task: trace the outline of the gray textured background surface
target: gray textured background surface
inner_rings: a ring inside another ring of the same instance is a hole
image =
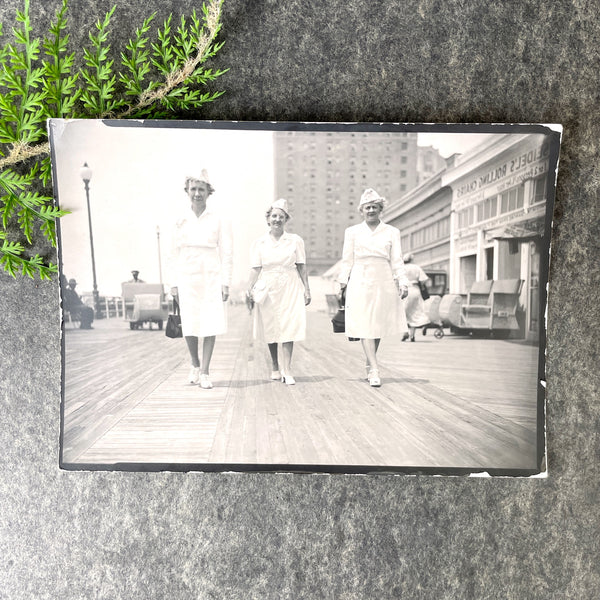
[[[598,208],[600,28],[597,2],[381,1],[226,1],[222,37],[227,43],[215,64],[232,69],[220,82],[228,93],[200,116],[214,119],[349,120],[441,122],[557,122],[565,124],[555,215],[548,322],[548,480],[233,474],[167,474],[61,472],[58,468],[60,378],[58,284],[0,276],[0,446],[2,450],[0,493],[0,598],[347,598],[430,598],[593,599],[600,588],[598,553],[599,516],[598,303],[599,212]],[[118,1],[113,39],[123,41],[150,11],[190,13],[193,1]],[[94,21],[112,4],[105,0],[70,0],[73,41],[79,44]],[[59,2],[32,0],[36,28],[48,24]],[[0,20],[12,23],[15,0],[2,2]]]

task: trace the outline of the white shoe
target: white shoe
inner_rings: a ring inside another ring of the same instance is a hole
[[[213,385],[210,379],[208,374],[201,374],[200,377],[200,387],[203,389],[212,389]]]
[[[273,370],[271,374],[271,380],[278,381],[282,379],[282,376],[279,370]]]
[[[374,368],[369,374],[369,378],[368,378],[370,386],[373,387],[380,387],[381,385],[381,379],[380,379],[378,371]]]
[[[287,385],[294,385],[296,382],[293,376],[288,374],[284,374],[286,375],[282,375],[282,381]]]
[[[200,367],[193,367],[192,365],[188,378],[189,383],[196,384],[200,381]]]

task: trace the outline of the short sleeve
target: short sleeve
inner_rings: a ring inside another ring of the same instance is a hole
[[[296,235],[295,238],[296,243],[295,254],[295,264],[306,264],[306,258],[305,245],[303,239],[299,236]]]

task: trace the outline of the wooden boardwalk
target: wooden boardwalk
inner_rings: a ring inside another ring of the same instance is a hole
[[[417,343],[402,343],[397,339],[383,339],[380,351],[383,386],[374,390],[365,382],[361,344],[348,342],[343,335],[333,334],[326,313],[309,312],[307,341],[295,346],[293,363],[297,386],[288,386],[268,380],[270,369],[266,345],[255,345],[251,337],[251,321],[244,307],[230,307],[230,333],[218,338],[211,369],[214,388],[208,391],[184,382],[190,367],[183,340],[170,340],[157,330],[131,331],[123,321],[99,321],[91,332],[67,328],[65,333],[66,359],[63,451],[63,463],[181,463],[326,465],[532,469],[536,468],[536,382],[537,348],[521,343],[448,336],[440,340],[418,334]]]

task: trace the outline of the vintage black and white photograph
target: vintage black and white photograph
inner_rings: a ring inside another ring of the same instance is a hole
[[[57,204],[70,212],[59,221],[63,364],[60,466],[69,469],[189,470],[532,475],[545,474],[544,365],[546,288],[560,127],[536,125],[442,125],[52,120],[49,124]]]

